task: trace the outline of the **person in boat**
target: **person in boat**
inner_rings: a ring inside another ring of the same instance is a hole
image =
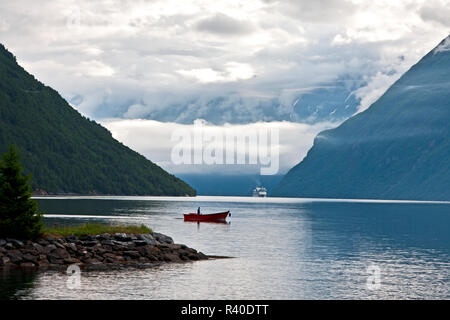
[[[201,215],[200,208],[201,207],[198,207],[197,212],[198,215]]]

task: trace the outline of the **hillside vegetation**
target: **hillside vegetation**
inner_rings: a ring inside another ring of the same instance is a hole
[[[152,162],[114,139],[109,131],[94,121],[87,119],[74,109],[53,89],[41,83],[17,64],[15,57],[0,44],[0,152],[5,152],[10,144],[14,143],[18,148],[21,155],[25,173],[32,174],[32,190],[44,190],[49,193],[101,194],[128,195],[157,195],[192,196],[196,193],[188,184],[168,173]]]

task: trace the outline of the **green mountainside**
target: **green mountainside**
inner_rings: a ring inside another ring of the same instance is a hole
[[[56,91],[40,82],[18,65],[14,56],[0,43],[0,152],[4,153],[12,142],[19,148],[25,173],[32,174],[32,186],[34,190],[44,190],[50,194],[63,193],[131,195],[157,195],[192,196],[196,193],[188,184],[165,171],[141,155],[115,140],[109,131],[97,123],[84,117],[69,105]]]
[[[313,145],[304,160],[290,170],[278,185],[272,194],[279,196],[339,198],[392,199],[450,200],[450,35],[408,71],[366,110],[352,117],[336,128],[322,132],[316,137]]]

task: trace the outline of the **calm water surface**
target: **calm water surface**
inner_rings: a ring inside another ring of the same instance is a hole
[[[183,243],[206,254],[231,256],[236,258],[179,264],[170,264],[143,270],[82,272],[81,285],[78,289],[67,289],[67,274],[58,272],[20,273],[0,273],[0,298],[27,299],[450,299],[450,203],[426,203],[379,201],[355,201],[226,197],[167,198],[135,197],[76,197],[66,198],[38,199],[41,209],[46,212],[46,224],[81,223],[91,221],[114,223],[146,224],[154,230],[172,236],[176,243]],[[199,205],[204,213],[231,210],[230,224],[192,223],[182,221],[182,213],[194,212]],[[367,285],[368,277],[375,275],[368,272],[369,265],[379,271],[380,287],[370,290]]]

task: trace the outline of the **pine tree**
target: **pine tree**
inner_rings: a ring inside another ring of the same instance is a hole
[[[31,177],[22,175],[22,167],[19,159],[20,157],[17,148],[13,145],[11,145],[0,161],[0,237],[8,237],[22,239],[32,239],[39,235],[43,226],[42,221],[42,214],[38,212],[37,202],[31,199],[31,188],[29,182]]]

